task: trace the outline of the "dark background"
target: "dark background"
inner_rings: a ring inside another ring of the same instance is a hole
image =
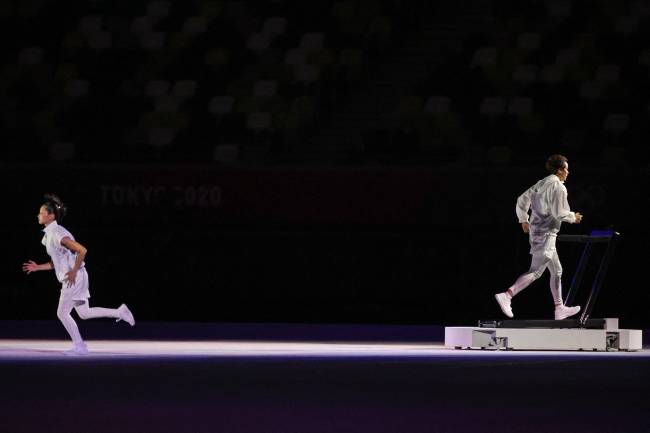
[[[570,159],[569,200],[572,208],[585,214],[582,225],[564,225],[563,233],[587,233],[594,229],[613,228],[624,235],[592,317],[620,317],[622,326],[648,327],[648,294],[645,280],[649,171],[648,161],[650,13],[641,1],[512,2],[508,1],[408,2],[385,1],[243,2],[231,1],[135,2],[119,6],[100,0],[87,2],[13,1],[0,10],[0,21],[8,36],[0,82],[2,223],[0,233],[5,244],[1,251],[3,319],[53,319],[59,286],[51,272],[24,276],[19,267],[24,260],[47,261],[36,217],[44,192],[57,192],[71,208],[64,224],[87,249],[93,305],[114,306],[127,302],[139,320],[237,322],[371,323],[455,325],[501,316],[492,295],[507,288],[529,265],[528,244],[514,213],[515,197],[545,174],[543,166],[548,154],[563,153]],[[546,275],[515,300],[514,310],[519,318],[551,318],[552,304]],[[559,244],[567,290],[581,247]],[[588,274],[577,300],[583,304],[590,281]]]

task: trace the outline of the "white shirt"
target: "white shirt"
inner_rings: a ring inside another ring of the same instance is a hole
[[[66,280],[66,275],[74,266],[76,259],[76,254],[61,244],[61,240],[66,237],[75,240],[70,232],[56,222],[58,221],[54,221],[46,226],[43,231],[45,234],[41,242],[45,246],[46,250],[52,261],[58,281],[62,283]],[[81,269],[86,265],[82,262]]]
[[[520,223],[530,222],[530,234],[548,234],[555,235],[559,232],[562,222],[575,223],[575,213],[570,210],[567,198],[568,193],[564,184],[560,181],[559,177],[553,174],[542,179],[518,197],[516,208],[516,212]],[[529,222],[529,209],[532,213]]]

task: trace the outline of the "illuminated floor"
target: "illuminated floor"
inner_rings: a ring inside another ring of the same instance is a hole
[[[255,340],[244,327],[239,333],[234,327],[228,338],[197,341],[158,339],[111,339],[88,338],[89,356],[66,356],[61,353],[71,346],[66,339],[0,338],[0,432],[125,433],[249,433],[341,433],[550,432],[650,432],[650,399],[645,397],[650,386],[650,352],[534,352],[458,350],[443,347],[440,343],[354,340],[351,332],[344,341],[296,338]],[[247,338],[230,338],[239,334]]]
[[[570,358],[579,357],[603,357],[620,358],[624,357],[643,358],[650,357],[650,351],[646,350],[635,352],[575,352],[527,351],[457,350],[446,348],[441,344],[417,343],[402,343],[351,342],[329,343],[320,342],[254,341],[121,341],[100,340],[87,342],[90,354],[74,358],[100,359],[121,358],[138,358],[209,357],[216,358],[241,357],[272,358],[277,357],[316,358],[342,358],[357,357],[396,358],[481,357],[517,358],[544,357]],[[0,360],[54,360],[64,357],[69,358],[62,352],[72,347],[68,340],[7,340],[0,340]]]

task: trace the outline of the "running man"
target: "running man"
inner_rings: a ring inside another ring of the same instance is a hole
[[[532,259],[530,269],[519,277],[507,291],[495,294],[495,297],[504,314],[509,317],[513,317],[511,299],[541,276],[547,268],[550,273],[550,287],[555,307],[555,320],[561,320],[577,314],[580,310],[580,306],[568,307],[564,305],[561,284],[562,268],[556,248],[556,239],[562,223],[581,223],[582,217],[581,213],[571,211],[567,199],[567,190],[564,185],[569,173],[568,159],[561,155],[551,155],[546,162],[546,168],[549,175],[539,181],[518,197],[516,208],[516,213],[524,233],[528,233],[531,247],[530,252]],[[529,210],[531,215],[529,221]]]

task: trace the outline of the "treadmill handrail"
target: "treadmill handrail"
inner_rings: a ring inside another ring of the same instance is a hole
[[[580,318],[580,322],[584,324],[589,318],[594,306],[595,302],[603,283],[605,276],[613,257],[616,247],[616,245],[620,237],[620,233],[614,232],[611,238],[612,242],[608,243],[605,253],[602,259],[597,273],[592,284],[592,287],[585,307]]]
[[[594,243],[605,243],[611,241],[615,234],[609,235],[569,235],[563,234],[558,236],[558,241],[567,242],[585,243],[589,242]]]

